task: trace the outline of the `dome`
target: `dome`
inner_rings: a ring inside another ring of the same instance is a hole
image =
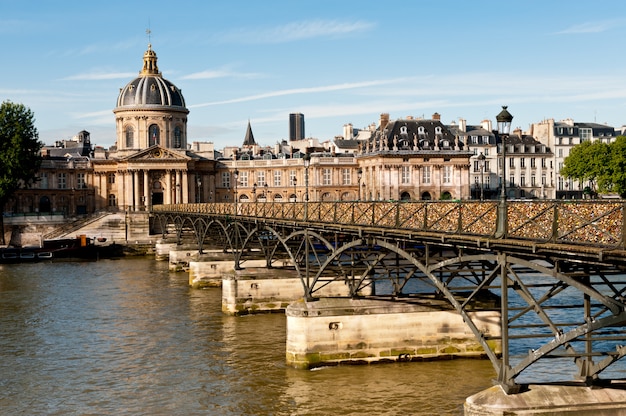
[[[164,106],[169,107],[179,107],[185,111],[185,102],[181,90],[168,80],[164,79],[158,69],[156,53],[151,49],[151,45],[148,45],[148,49],[144,54],[144,62],[142,70],[137,78],[128,83],[125,87],[121,89],[117,101],[117,107],[141,107],[146,106],[151,108]]]

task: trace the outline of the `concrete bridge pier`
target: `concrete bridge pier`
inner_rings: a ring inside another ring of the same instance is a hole
[[[291,366],[304,369],[322,366],[361,363],[447,359],[455,357],[475,358],[484,357],[485,352],[459,314],[452,310],[443,302],[433,300],[428,303],[415,303],[373,299],[323,298],[316,301],[300,301],[292,303],[286,310],[287,326],[286,361]],[[472,319],[479,322],[482,329],[492,336],[500,336],[499,311],[476,312]],[[500,341],[491,341],[496,351],[500,352]]]
[[[222,309],[224,313],[231,315],[238,315],[254,313],[275,312],[282,312],[293,302],[303,298],[304,291],[302,281],[295,270],[286,268],[247,267],[241,270],[233,270],[229,273],[224,275],[222,282]],[[320,296],[347,296],[350,288],[342,281],[333,281],[319,291]]]
[[[626,383],[620,382],[614,382],[608,387],[597,388],[580,385],[529,385],[527,390],[517,394],[506,395],[500,386],[494,386],[467,398],[464,407],[464,416],[530,416],[547,415],[554,416],[558,415],[577,416],[621,416],[626,414]]]

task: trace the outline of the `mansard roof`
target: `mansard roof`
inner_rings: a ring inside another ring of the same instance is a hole
[[[370,139],[365,141],[364,150],[371,153],[373,152],[406,151],[416,152],[427,151],[455,151],[466,150],[463,142],[459,141],[457,137],[439,120],[411,119],[399,119],[378,127]]]

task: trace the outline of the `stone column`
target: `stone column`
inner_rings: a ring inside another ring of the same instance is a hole
[[[144,186],[143,192],[144,204],[144,209],[148,209],[151,205],[152,204],[150,191],[151,187],[149,181],[149,174],[148,170],[143,170]]]
[[[137,211],[139,208],[141,204],[140,194],[139,177],[140,171],[136,170],[132,172],[133,178],[133,211]]]
[[[181,171],[181,177],[182,181],[181,186],[181,203],[189,203],[189,194],[188,171]]]
[[[165,179],[165,183],[163,188],[164,196],[164,204],[171,204],[172,202],[172,197],[171,199],[172,191],[171,187],[172,179],[171,170],[167,170],[166,172]]]

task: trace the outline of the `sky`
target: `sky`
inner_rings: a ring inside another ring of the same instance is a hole
[[[216,149],[242,144],[249,121],[257,144],[271,146],[289,137],[289,113],[304,113],[306,136],[325,141],[343,134],[343,125],[365,128],[378,121],[381,113],[389,113],[392,120],[409,116],[431,118],[436,111],[446,125],[464,118],[470,125],[494,118],[505,104],[514,117],[512,125],[527,130],[530,124],[551,118],[600,123],[618,127],[626,124],[626,56],[623,52],[626,29],[626,4],[623,0],[575,1],[388,0],[384,1],[356,0],[266,0],[92,1],[0,0],[0,100],[23,104],[33,111],[40,138],[45,144],[68,139],[84,129],[91,133],[91,143],[106,147],[116,144],[114,109],[120,89],[138,76],[148,43],[157,54],[159,68],[165,78],[181,89],[188,109],[188,141],[214,142]]]

